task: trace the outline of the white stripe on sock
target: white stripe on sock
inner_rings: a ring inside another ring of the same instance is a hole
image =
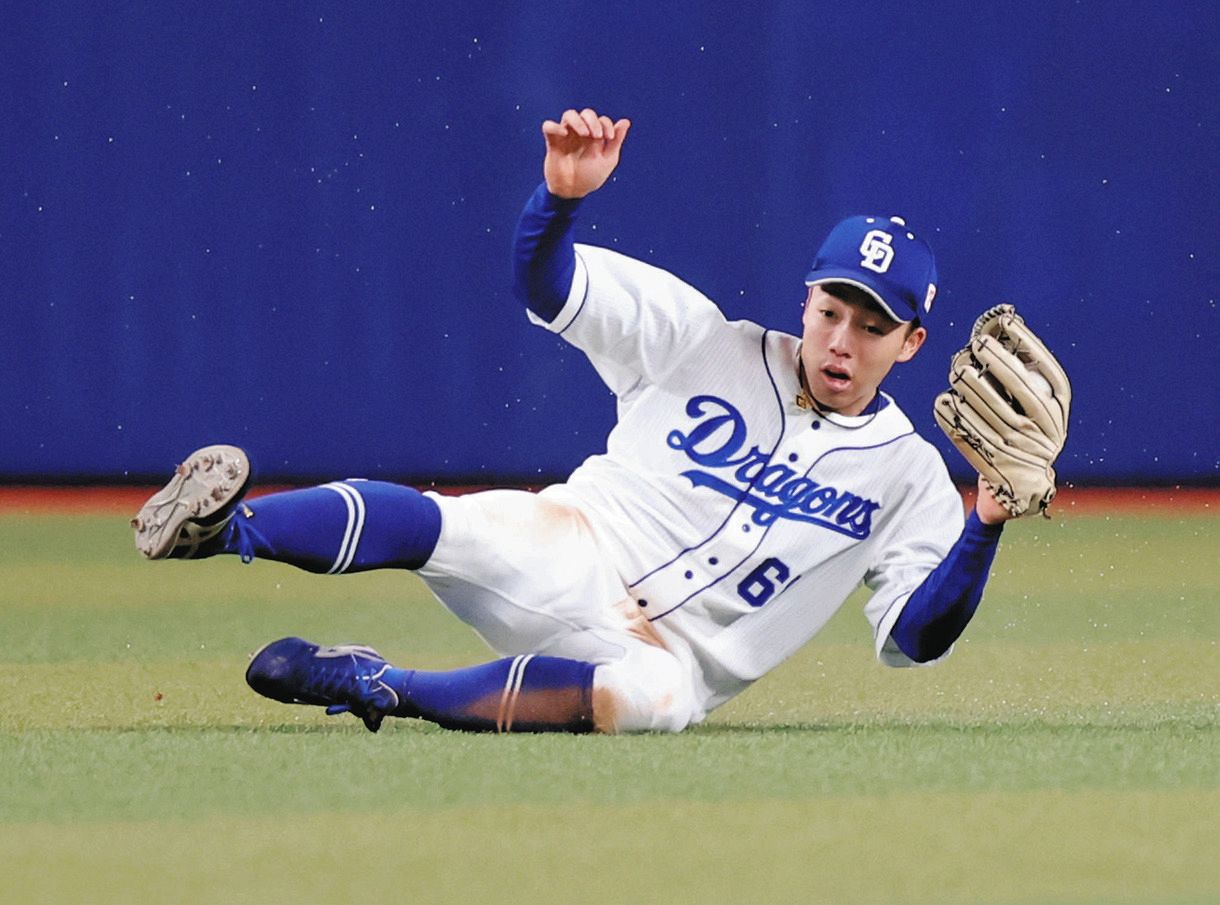
[[[356,507],[348,486],[337,482],[323,485],[326,489],[330,489],[342,497],[347,508],[348,518],[344,534],[334,563],[326,574],[333,574],[341,570],[349,543],[351,540],[356,522]]]
[[[351,496],[356,508],[356,520],[348,550],[339,572],[346,572],[353,562],[361,539],[366,516],[366,506],[362,496],[357,489],[348,484],[340,484]]]
[[[501,732],[505,731],[504,726],[509,698],[513,688],[515,676],[523,658],[522,656],[517,656],[510,665],[502,695],[496,723],[497,732]]]
[[[523,682],[526,667],[533,658],[532,654],[517,658],[520,666],[517,670],[510,697],[507,705],[504,723],[503,732],[510,732],[515,716],[515,710]]]

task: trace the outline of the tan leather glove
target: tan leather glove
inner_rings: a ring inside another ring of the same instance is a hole
[[[952,358],[949,376],[950,388],[935,399],[934,412],[938,424],[981,476],[995,497],[1013,516],[1044,513],[1056,493],[1054,462],[1062,450],[1067,436],[1071,389],[1066,373],[1047,347],[1027,326],[1011,305],[999,305],[983,313],[974,324],[969,344]]]

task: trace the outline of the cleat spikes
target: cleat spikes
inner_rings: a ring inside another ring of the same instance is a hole
[[[220,533],[233,515],[251,480],[250,464],[245,452],[234,446],[216,445],[199,449],[177,466],[169,482],[149,499],[131,521],[136,548],[148,559],[161,559],[169,557],[189,558],[195,555],[201,544]]]

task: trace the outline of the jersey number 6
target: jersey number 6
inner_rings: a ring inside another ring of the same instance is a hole
[[[737,587],[738,595],[752,607],[761,607],[775,594],[776,590],[788,580],[790,573],[789,567],[778,558],[768,558],[761,563],[742,580]]]

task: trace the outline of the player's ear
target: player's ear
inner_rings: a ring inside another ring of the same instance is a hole
[[[925,327],[920,326],[910,330],[904,340],[902,348],[896,359],[897,362],[905,362],[913,358],[918,351],[922,346],[927,336],[927,331]]]

